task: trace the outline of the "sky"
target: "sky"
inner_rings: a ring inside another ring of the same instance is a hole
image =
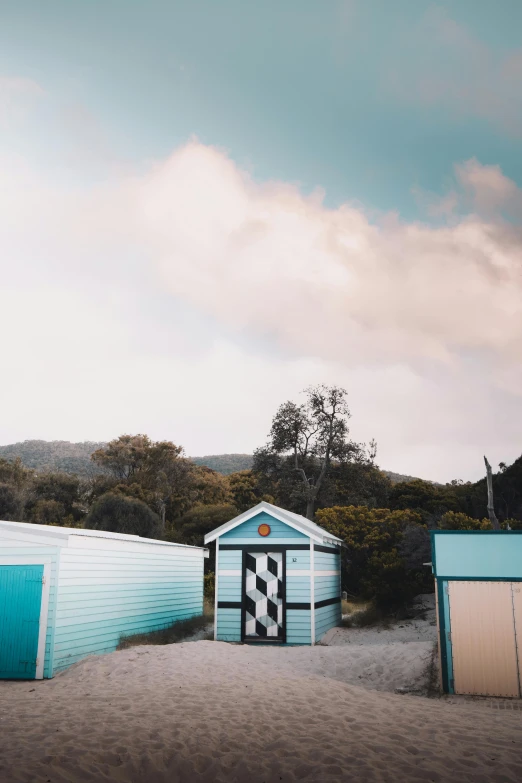
[[[27,439],[107,441],[124,433],[142,433],[182,445],[188,455],[247,452],[265,444],[275,410],[288,399],[302,401],[304,388],[320,383],[340,385],[348,390],[351,437],[358,442],[378,441],[377,461],[381,468],[437,481],[476,480],[484,474],[484,453],[493,466],[516,459],[522,452],[522,8],[521,0],[394,0],[264,0],[182,0],[0,0],[0,332],[1,336],[0,445]]]

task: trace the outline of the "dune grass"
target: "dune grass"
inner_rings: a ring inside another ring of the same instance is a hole
[[[121,636],[117,650],[127,649],[131,647],[145,645],[164,645],[182,642],[192,635],[208,626],[213,620],[213,607],[211,603],[205,599],[204,604],[204,610],[203,614],[188,619],[175,622],[164,628],[147,633]],[[213,633],[208,633],[203,638],[207,640],[213,639]]]

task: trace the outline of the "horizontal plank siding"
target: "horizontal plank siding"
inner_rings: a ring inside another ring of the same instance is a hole
[[[316,603],[321,601],[340,596],[340,579],[338,575],[334,576],[315,576],[315,601]]]
[[[286,564],[287,572],[294,570],[310,570],[310,550],[296,550],[288,549],[286,553]]]
[[[151,546],[149,550],[135,551],[122,542],[120,548],[116,548],[113,540],[110,547],[101,548],[99,538],[96,548],[89,549],[84,542],[75,548],[73,540],[61,553],[54,644],[54,672],[59,671],[91,654],[100,654],[115,651],[122,636],[146,633],[170,626],[174,622],[203,614],[203,551],[198,549],[181,551],[174,547]]]
[[[309,539],[307,536],[267,513],[263,511],[221,536],[220,537],[220,544],[231,544],[235,543],[242,544],[257,543],[266,544],[268,550],[271,542],[279,544],[306,543]],[[269,524],[271,531],[268,537],[259,536],[258,529],[261,524]]]
[[[219,550],[219,566],[220,570],[228,570],[241,569],[242,565],[242,550],[239,549],[235,550]]]
[[[35,561],[41,558],[42,562],[50,560],[50,578],[49,601],[45,645],[44,678],[52,677],[54,634],[56,616],[58,573],[60,554],[60,547],[51,546],[40,546],[32,543],[28,546],[22,535],[17,541],[13,537],[4,539],[0,533],[0,565],[3,559],[16,560],[21,565],[28,559]]]
[[[286,601],[289,603],[309,603],[311,599],[310,582],[310,576],[292,576],[291,573],[287,572],[286,587]]]
[[[229,609],[219,608],[217,614],[217,641],[241,642],[241,609]]]
[[[242,598],[242,584],[241,571],[237,576],[225,576],[219,575],[218,585],[219,595],[219,601],[233,601],[240,602]]]
[[[316,571],[327,570],[338,570],[340,567],[340,558],[339,554],[331,553],[326,553],[318,551],[314,551],[314,563]]]
[[[315,609],[315,641],[318,642],[330,628],[338,626],[341,620],[341,603],[337,603],[331,605]]]
[[[286,640],[287,644],[306,645],[310,645],[311,641],[311,610],[292,610],[288,609],[286,613]]]

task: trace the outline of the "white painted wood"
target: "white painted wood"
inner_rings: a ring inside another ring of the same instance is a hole
[[[30,557],[21,554],[19,555],[10,555],[8,556],[0,555],[0,565],[50,565],[52,562],[52,558],[44,556],[34,556]]]
[[[287,578],[294,576],[310,576],[313,571],[310,569],[301,570],[295,569],[287,569]],[[315,576],[336,576],[340,574],[340,570],[315,570]]]
[[[312,539],[310,541],[310,588],[311,610],[310,614],[311,616],[311,645],[315,646],[315,570],[314,547],[314,543]]]
[[[219,576],[241,576],[241,572],[242,573],[240,569],[223,569],[219,571]]]
[[[341,545],[341,539],[334,537],[311,521],[300,515],[285,510],[264,501],[262,501],[256,506],[217,528],[213,531],[205,536],[204,543],[208,544],[263,511],[321,544],[327,541]]]
[[[219,588],[218,584],[219,578],[219,536],[216,540],[215,565],[215,597],[214,620],[214,640],[217,641],[218,615],[218,602]]]
[[[47,631],[50,590],[51,578],[51,563],[44,563],[43,581],[39,625],[39,630],[37,654],[37,662],[35,679],[43,679],[44,674],[45,656],[45,651]]]

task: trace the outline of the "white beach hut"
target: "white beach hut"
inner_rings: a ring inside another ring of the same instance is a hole
[[[145,633],[167,627],[174,622],[203,614],[203,565],[208,549],[126,535],[93,530],[0,521],[0,679],[33,679],[48,678],[88,655],[112,652],[116,649],[122,636]]]

